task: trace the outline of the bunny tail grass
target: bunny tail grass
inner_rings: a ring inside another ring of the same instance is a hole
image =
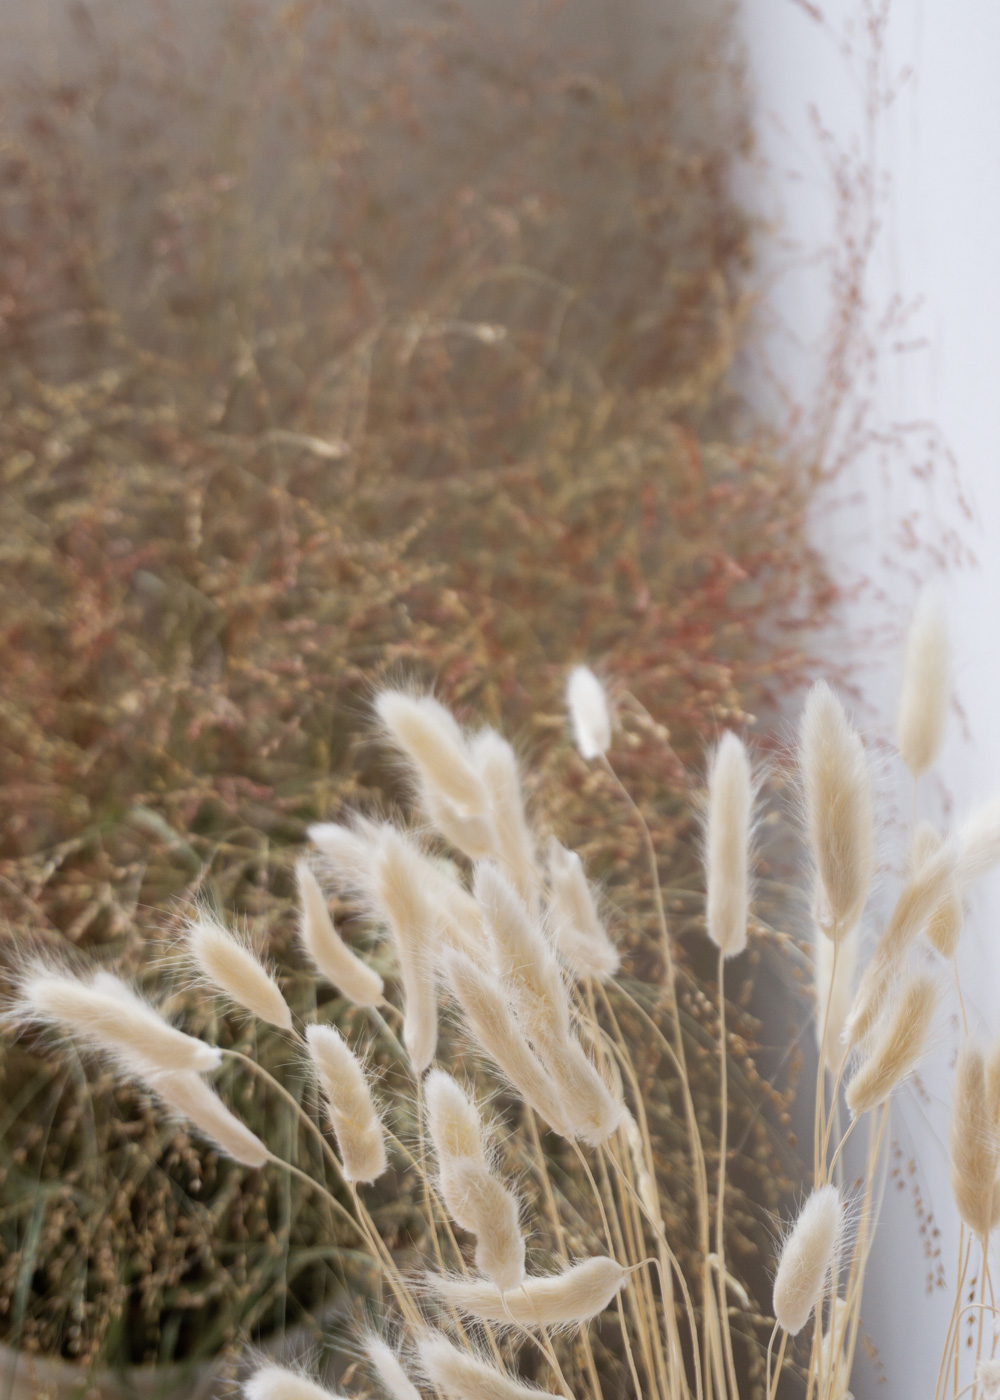
[[[750,760],[744,745],[734,733],[726,732],[713,754],[709,770],[707,815],[705,826],[705,859],[707,883],[706,927],[710,937],[726,958],[736,956],[746,947],[749,912],[749,864],[753,799],[753,784]]]
[[[951,695],[951,670],[950,647],[944,608],[936,590],[928,589],[920,597],[908,630],[897,723],[897,738],[901,756],[915,780],[926,773],[937,760],[943,744]]]
[[[313,1068],[327,1103],[331,1123],[338,1142],[345,1177],[350,1181],[367,1184],[377,1179],[387,1168],[384,1130],[361,1062],[334,1026],[310,1025],[305,1032]]]
[[[488,791],[473,762],[465,737],[449,711],[430,695],[415,696],[399,690],[384,690],[376,697],[375,708],[388,736],[407,758],[424,784],[452,804],[460,817],[488,815],[490,806]]]
[[[868,1111],[884,1102],[895,1088],[915,1069],[924,1052],[937,1000],[936,980],[926,973],[917,973],[908,978],[896,998],[885,1009],[870,1052],[847,1086],[845,1098],[849,1108],[855,1115]]]
[[[339,1400],[335,1393],[324,1388],[317,1382],[299,1371],[272,1364],[266,1364],[256,1369],[242,1384],[242,1393],[246,1400]]]
[[[556,946],[572,973],[578,978],[591,977],[603,981],[613,976],[619,967],[619,955],[601,920],[579,856],[568,850],[552,837],[548,843],[547,858],[549,890],[548,916],[553,929]]]
[[[547,1393],[512,1379],[475,1353],[458,1348],[440,1332],[424,1334],[417,1339],[417,1351],[423,1371],[428,1381],[451,1400],[534,1400]]]
[[[255,1134],[226,1107],[214,1091],[197,1073],[190,1071],[162,1072],[154,1065],[144,1070],[140,1065],[139,1072],[145,1084],[171,1110],[212,1142],[226,1155],[248,1167],[259,1168],[269,1160],[271,1154]]]
[[[960,1216],[978,1238],[984,1239],[989,1235],[994,1217],[999,1141],[987,1092],[985,1058],[982,1049],[972,1041],[967,1041],[960,1047],[956,1068],[952,1115],[949,1136],[950,1177],[953,1194]]]
[[[285,1030],[292,1029],[291,1012],[276,982],[254,952],[242,941],[203,911],[187,925],[186,946],[190,957],[204,979],[209,985],[258,1018]]]
[[[822,926],[829,936],[842,937],[856,925],[867,901],[875,866],[875,830],[870,773],[861,740],[851,726],[841,704],[828,685],[819,681],[809,693],[801,721],[799,759],[803,787],[807,830],[830,921]]]
[[[36,962],[28,967],[19,981],[13,1015],[22,1019],[57,1027],[115,1056],[126,1070],[133,1066],[136,1057],[165,1071],[185,1070],[203,1072],[216,1068],[221,1061],[221,1051],[169,1025],[157,1010],[120,979],[108,973],[100,973],[86,980]]]
[[[837,1187],[825,1184],[810,1194],[783,1246],[774,1283],[773,1306],[777,1322],[792,1337],[804,1327],[818,1302],[834,1260],[842,1224],[842,1205]]]
[[[335,929],[321,888],[308,863],[303,858],[295,864],[300,907],[299,940],[304,950],[320,973],[349,1000],[359,1006],[377,1006],[383,999],[383,979],[351,951]]]
[[[406,1373],[395,1350],[377,1334],[369,1333],[364,1339],[364,1348],[369,1360],[383,1387],[392,1400],[421,1400],[420,1391]]]
[[[611,743],[611,717],[605,690],[596,676],[588,667],[580,665],[572,669],[567,679],[566,701],[575,743],[582,757],[588,761],[607,752]]]
[[[613,1259],[599,1256],[568,1266],[562,1274],[526,1278],[517,1290],[505,1294],[493,1283],[456,1276],[427,1275],[428,1285],[444,1303],[481,1320],[501,1324],[511,1322],[530,1327],[569,1326],[587,1322],[607,1308],[626,1280],[626,1271]]]

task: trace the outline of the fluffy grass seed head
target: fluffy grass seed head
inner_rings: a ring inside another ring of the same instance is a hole
[[[512,1323],[528,1327],[557,1327],[578,1325],[588,1322],[607,1308],[624,1284],[627,1276],[624,1268],[611,1258],[598,1256],[570,1265],[560,1274],[526,1277],[516,1291],[506,1295],[493,1283],[456,1276],[427,1275],[428,1285],[445,1304],[480,1320],[500,1325]]]
[[[461,1008],[468,1027],[475,1041],[524,1101],[531,1107],[556,1131],[567,1137],[573,1136],[550,1076],[529,1045],[503,988],[496,977],[462,954],[452,952],[445,954],[445,970],[448,983]]]
[[[459,817],[487,816],[490,809],[489,794],[471,756],[465,736],[449,711],[430,695],[413,695],[401,690],[387,689],[376,695],[375,709],[389,738],[403,753],[416,771],[422,783],[453,805]]]
[[[518,762],[512,746],[494,729],[486,728],[475,735],[470,744],[472,756],[490,796],[496,855],[504,870],[529,908],[533,909],[538,898],[540,883],[534,839],[526,814]]]
[[[307,861],[301,858],[295,866],[300,908],[299,921],[299,939],[304,950],[317,969],[343,995],[358,1006],[378,1006],[383,999],[383,981],[378,974],[353,953],[340,936],[333,924],[322,889]]]
[[[345,1177],[350,1181],[367,1184],[376,1180],[387,1168],[385,1135],[363,1065],[337,1030],[332,1026],[312,1024],[305,1031],[312,1066],[328,1106],[330,1119],[340,1151]]]
[[[842,1226],[843,1212],[839,1192],[834,1185],[825,1185],[814,1190],[809,1196],[783,1246],[774,1283],[773,1306],[777,1322],[791,1336],[797,1335],[807,1323],[820,1297],[835,1259]]]
[[[122,980],[105,971],[85,979],[36,961],[27,966],[20,978],[13,1013],[17,1019],[59,1028],[113,1055],[126,1072],[133,1072],[136,1061],[154,1064],[159,1070],[204,1072],[216,1068],[222,1060],[220,1050],[171,1026],[155,1009]]]
[[[709,935],[725,958],[736,956],[746,947],[750,900],[749,868],[753,805],[753,779],[750,761],[745,746],[734,733],[727,731],[716,748],[710,762],[704,844],[707,887],[706,924]]]
[[[145,1084],[174,1114],[192,1126],[227,1156],[248,1167],[259,1168],[269,1160],[271,1155],[266,1147],[246,1125],[231,1112],[214,1091],[196,1072],[189,1070],[165,1072],[154,1065],[147,1067],[138,1066],[138,1071]]]
[[[382,1385],[392,1400],[422,1400],[419,1390],[407,1374],[395,1350],[379,1336],[370,1332],[364,1339],[364,1349]]]
[[[594,896],[587,879],[579,856],[561,845],[553,836],[548,843],[547,860],[549,893],[548,916],[557,949],[574,975],[581,978],[590,976],[603,981],[614,975],[619,968],[619,955],[600,918]]]
[[[856,1116],[879,1106],[916,1067],[924,1053],[937,1001],[937,985],[932,975],[920,972],[908,977],[897,995],[884,1009],[869,1053],[847,1086],[845,1098],[849,1108]]]
[[[190,958],[207,984],[258,1018],[285,1030],[292,1029],[291,1012],[276,982],[254,951],[243,941],[224,927],[206,911],[201,911],[187,924],[185,942]]]
[[[975,1382],[985,1400],[1000,1400],[1000,1359],[992,1358],[982,1358],[977,1364],[975,1374]]]
[[[417,1352],[424,1374],[431,1385],[450,1400],[535,1400],[547,1393],[512,1379],[474,1351],[459,1348],[440,1332],[422,1334],[417,1340]]]
[[[496,965],[506,980],[519,1016],[532,1039],[545,1040],[554,1037],[564,1041],[570,1034],[570,1006],[568,993],[559,964],[547,939],[512,883],[493,861],[484,861],[475,866],[474,893],[493,947]]]
[[[935,589],[927,589],[920,597],[909,627],[904,654],[903,675],[897,720],[897,737],[900,753],[914,778],[919,778],[931,768],[939,755],[943,743],[951,697],[951,662],[949,638],[943,603]]]
[[[596,676],[588,667],[581,665],[570,670],[567,681],[566,699],[574,740],[582,757],[589,761],[607,752],[611,743],[611,715],[605,690]]]
[[[956,873],[960,889],[964,889],[974,880],[986,875],[1000,863],[1000,794],[983,803],[972,812],[959,829],[957,836],[957,850]]]
[[[851,726],[841,704],[828,685],[818,681],[807,697],[800,728],[799,764],[802,777],[807,831],[830,920],[823,930],[831,937],[843,937],[859,921],[868,897],[875,866],[875,827],[870,772],[861,740]]]
[[[424,879],[421,855],[403,833],[388,825],[380,829],[373,860],[372,900],[374,911],[389,927],[396,948],[405,1003],[403,1039],[415,1071],[421,1075],[432,1062],[436,1050],[438,1029],[437,996],[434,962],[438,932],[443,920]]]
[[[984,1241],[989,1234],[994,1220],[999,1141],[987,1091],[985,1057],[981,1048],[973,1040],[967,1040],[960,1046],[956,1067],[949,1140],[950,1176],[953,1195],[961,1218],[974,1234]]]
[[[243,1400],[338,1400],[335,1393],[326,1389],[313,1379],[297,1370],[269,1363],[257,1368],[242,1384]]]

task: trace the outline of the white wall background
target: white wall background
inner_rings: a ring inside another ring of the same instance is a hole
[[[938,436],[930,430],[904,431],[898,451],[872,446],[850,465],[846,479],[815,514],[814,535],[849,576],[864,572],[875,585],[845,609],[846,637],[866,698],[862,721],[888,734],[899,668],[896,653],[862,635],[870,626],[904,619],[920,577],[931,572],[931,558],[904,549],[900,526],[911,525],[927,539],[954,528],[961,546],[946,551],[944,587],[953,618],[958,698],[968,723],[955,720],[942,763],[947,788],[930,782],[920,795],[921,814],[942,823],[1000,788],[1000,117],[1000,5],[994,0],[893,0],[885,37],[885,79],[909,67],[912,74],[876,122],[877,142],[866,145],[863,10],[861,0],[828,0],[820,22],[800,0],[741,0],[754,86],[762,164],[753,177],[760,206],[780,219],[761,270],[766,290],[767,342],[773,367],[799,402],[812,402],[825,369],[824,337],[831,311],[828,250],[837,243],[832,177],[809,112],[812,105],[841,148],[876,163],[889,178],[869,285],[869,324],[874,324],[893,296],[923,299],[903,333],[890,332],[878,358],[878,376],[860,386],[872,399],[872,422],[899,438],[899,426],[921,422],[938,425],[954,456],[954,479]],[[862,1362],[853,1382],[860,1400],[880,1392],[890,1400],[931,1400],[950,1308],[958,1233],[948,1188],[945,1152],[954,1004],[942,1016],[935,1065],[923,1078],[926,1095],[910,1087],[894,1115],[902,1189],[890,1181],[866,1291],[865,1320],[888,1384],[879,1388],[877,1369]],[[961,977],[973,1029],[991,1038],[1000,1032],[1000,880],[993,880],[975,895],[960,954]],[[928,1268],[915,1210],[915,1191],[941,1231],[947,1291],[927,1295]],[[929,486],[912,472],[933,458],[936,484]],[[890,793],[900,776],[890,761],[885,776]],[[963,548],[976,556],[977,564],[959,558]],[[898,843],[886,855],[898,861]]]

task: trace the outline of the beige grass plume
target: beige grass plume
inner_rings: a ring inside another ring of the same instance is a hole
[[[507,981],[520,1019],[531,1038],[545,1040],[552,1036],[564,1039],[570,1034],[570,1004],[561,969],[550,945],[515,888],[495,863],[485,860],[476,866],[474,877],[474,895],[482,911],[484,924],[493,946],[496,965]]]
[[[753,799],[753,782],[750,761],[744,745],[734,733],[727,731],[716,748],[710,764],[705,832],[705,857],[707,888],[706,921],[709,936],[726,958],[736,956],[746,947],[750,897],[749,868]]]
[[[162,1071],[157,1065],[145,1066],[137,1064],[136,1069],[147,1086],[174,1114],[194,1127],[226,1155],[249,1168],[260,1168],[272,1157],[269,1151],[250,1129],[228,1109],[211,1087],[195,1072],[190,1070]]]
[[[996,796],[977,807],[960,827],[957,837],[957,861],[956,872],[960,888],[964,889],[974,880],[982,877],[1000,864],[1000,796]]]
[[[520,1224],[518,1199],[490,1169],[482,1125],[477,1108],[456,1081],[442,1070],[431,1070],[425,1085],[428,1126],[438,1161],[441,1195],[455,1222],[477,1237],[476,1266],[505,1291],[518,1287],[524,1275],[525,1243]]]
[[[565,1136],[572,1136],[550,1076],[531,1049],[503,989],[495,977],[462,954],[450,951],[445,958],[445,968],[448,982],[462,1010],[469,1029],[475,1040],[525,1102],[539,1113],[548,1125]]]
[[[451,804],[460,818],[488,816],[490,808],[489,794],[472,758],[465,736],[449,711],[430,695],[412,695],[400,690],[390,689],[380,692],[375,701],[376,712],[391,740],[406,756],[424,784]]]
[[[547,857],[549,892],[548,913],[557,948],[571,970],[579,978],[592,977],[603,981],[617,973],[620,957],[600,918],[595,900],[578,854],[568,850],[552,836],[548,844]]]
[[[834,1185],[825,1185],[814,1190],[809,1196],[783,1246],[774,1283],[773,1306],[777,1322],[791,1336],[797,1335],[806,1324],[819,1300],[834,1262],[842,1225],[842,1207],[839,1192]]]
[[[897,721],[897,736],[900,753],[914,778],[919,778],[931,768],[939,755],[943,743],[951,694],[951,676],[950,647],[943,605],[936,591],[928,588],[919,600],[909,627],[905,649],[903,675]]]
[[[945,958],[953,957],[957,949],[964,920],[964,910],[956,870],[950,873],[945,890],[927,920],[925,932],[929,943]],[[909,856],[909,867],[911,874],[938,855],[944,844],[940,834],[928,823],[922,820],[914,830]]]
[[[1000,1400],[1000,1359],[994,1358],[982,1358],[977,1363],[975,1373],[975,1384],[980,1390],[984,1400]]]
[[[378,974],[353,953],[336,931],[322,890],[307,861],[300,859],[295,866],[300,908],[299,939],[305,951],[317,969],[346,997],[358,1006],[377,1006],[383,1001],[383,981]]]
[[[258,1367],[242,1384],[244,1400],[337,1400],[336,1394],[326,1389],[313,1379],[296,1370],[271,1363]]]
[[[999,1141],[987,1091],[984,1051],[973,1041],[967,1039],[960,1047],[957,1061],[949,1137],[950,1177],[954,1199],[962,1220],[979,1237],[985,1241],[993,1225]]]
[[[186,927],[186,944],[189,955],[206,982],[215,989],[258,1018],[285,1030],[292,1029],[291,1012],[276,982],[253,950],[206,912],[202,911]]]
[[[516,1291],[505,1295],[494,1283],[454,1276],[427,1275],[429,1285],[444,1303],[481,1320],[501,1324],[512,1322],[529,1327],[560,1327],[588,1322],[607,1307],[626,1281],[626,1270],[610,1257],[596,1256],[569,1266],[560,1274],[526,1278]]]
[[[847,1043],[853,1047],[869,1034],[882,1008],[890,983],[904,965],[909,950],[938,907],[953,889],[954,859],[952,847],[945,845],[923,862],[907,879],[861,979],[845,1029]]]
[[[814,1014],[817,1043],[826,1070],[835,1078],[839,1072],[846,1052],[843,1037],[847,1018],[852,1004],[857,965],[858,931],[853,930],[836,945],[820,931],[814,942],[816,1008]]]
[[[382,1338],[373,1333],[369,1333],[364,1340],[365,1351],[380,1381],[392,1400],[421,1400],[420,1392],[407,1374],[396,1353]]]
[[[611,743],[611,717],[605,690],[596,676],[588,667],[580,665],[572,669],[567,678],[566,699],[575,743],[582,757],[588,761],[607,752]]]
[[[879,1022],[870,1052],[847,1086],[846,1101],[852,1113],[859,1114],[870,1110],[885,1102],[894,1089],[916,1068],[925,1050],[937,999],[936,979],[925,973],[917,973],[908,977],[897,995],[886,1007]]]
[[[389,825],[380,829],[374,855],[372,896],[375,910],[388,926],[396,947],[405,1004],[403,1040],[415,1070],[419,1075],[430,1065],[436,1050],[438,1026],[434,954],[440,914],[427,895],[419,857],[405,836]]]
[[[425,1376],[433,1387],[452,1400],[536,1400],[547,1393],[513,1379],[474,1352],[455,1346],[442,1332],[422,1334],[417,1340],[417,1351]]]
[[[355,814],[349,824],[328,822],[310,825],[307,830],[308,836],[323,858],[327,874],[339,892],[364,897],[371,891],[372,865],[377,829],[375,824]]]
[[[521,897],[533,911],[541,888],[534,840],[526,815],[518,763],[512,746],[494,729],[486,728],[475,735],[471,742],[472,756],[490,796],[496,855]]]
[[[349,1181],[368,1184],[377,1179],[387,1168],[384,1130],[361,1062],[334,1027],[314,1024],[306,1028],[306,1037],[312,1065],[329,1110],[330,1121],[337,1139],[345,1176]]]
[[[184,1070],[202,1072],[216,1068],[221,1061],[221,1051],[171,1026],[157,1010],[120,979],[106,972],[84,979],[37,962],[28,966],[19,980],[14,1013],[24,1019],[61,1028],[114,1055],[128,1071],[140,1059],[168,1072]]]
[[[823,929],[831,937],[842,937],[856,925],[865,907],[875,867],[875,831],[870,774],[862,742],[851,726],[843,708],[829,686],[819,681],[809,693],[801,720],[799,758],[803,785],[807,830],[831,923]]]

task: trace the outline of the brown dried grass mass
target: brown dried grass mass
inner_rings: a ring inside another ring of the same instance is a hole
[[[0,904],[11,942],[85,945],[136,966],[174,902],[209,883],[221,905],[285,930],[270,951],[279,967],[296,930],[287,848],[387,779],[376,750],[359,739],[373,669],[428,678],[457,710],[506,720],[526,752],[545,749],[530,790],[557,795],[543,817],[582,857],[618,912],[626,955],[651,947],[654,913],[638,871],[639,832],[621,820],[612,784],[545,739],[560,725],[564,665],[594,657],[669,725],[675,758],[666,758],[634,703],[622,773],[655,826],[665,868],[683,891],[696,864],[684,785],[706,727],[743,723],[804,671],[798,623],[826,605],[826,585],[802,541],[803,481],[763,438],[747,435],[726,377],[745,327],[750,226],[729,195],[731,162],[749,138],[725,35],[704,34],[704,55],[665,42],[666,68],[630,85],[580,43],[569,57],[557,12],[501,43],[471,8],[402,23],[307,3],[291,9],[240,3],[222,26],[192,37],[168,8],[156,42],[136,42],[77,11],[65,81],[47,87],[25,64],[4,111],[1,183],[0,467],[6,519],[0,558],[0,780],[5,785]],[[136,1361],[206,1353],[239,1334],[318,1310],[345,1270],[309,1253],[330,1222],[158,1122],[144,1096],[108,1087],[88,1095],[75,1058],[6,1050],[1,1073],[10,1119],[0,1177],[0,1327],[29,1351]],[[747,1109],[742,1168],[760,1207],[779,1204],[783,1163],[766,1126]],[[688,972],[681,983],[694,1080],[714,1096],[710,1003]],[[654,1052],[645,1067],[652,1125],[665,1160],[679,1150],[674,1105]],[[748,1261],[768,1254],[759,1212],[733,1184],[732,1247]],[[698,926],[697,904],[667,887],[680,944]],[[681,1166],[671,1234],[683,1250],[689,1203]],[[386,1237],[405,1241],[406,1202],[386,1203]],[[753,1019],[733,1008],[734,1045],[752,1044]],[[148,979],[200,1018],[168,973]],[[737,1082],[760,1086],[750,1055],[741,1051]],[[252,1124],[270,1106],[263,1094],[239,1107]],[[688,115],[694,86],[707,135],[694,134]],[[280,1281],[268,1260],[276,1240],[287,1253]],[[635,33],[636,50],[654,51],[656,35]]]

